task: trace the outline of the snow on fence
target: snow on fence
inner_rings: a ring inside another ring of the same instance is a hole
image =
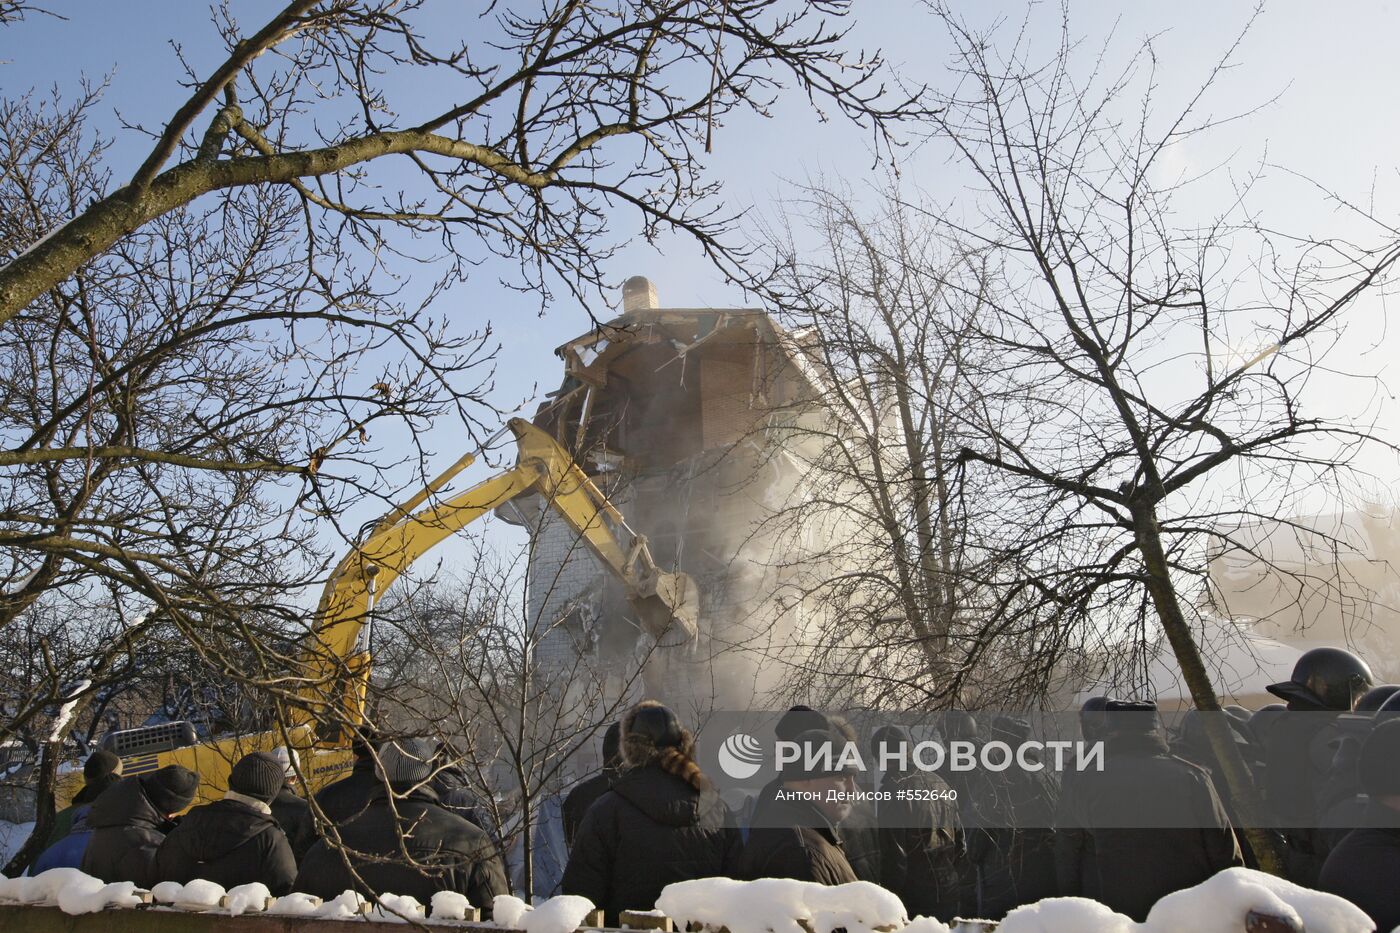
[[[1229,869],[1194,888],[1163,897],[1142,924],[1083,898],[1053,898],[1013,910],[1002,921],[960,920],[950,926],[929,918],[908,919],[898,897],[868,881],[829,887],[782,879],[743,882],[725,878],[700,879],[667,886],[653,911],[623,913],[622,927],[668,933],[949,933],[1372,933],[1374,926],[1363,912],[1347,901],[1247,869]],[[226,890],[213,882],[163,883],[146,892],[129,883],[106,884],[73,868],[57,868],[33,878],[0,879],[0,933],[290,933],[307,930],[334,933],[347,923],[366,933],[366,924],[421,924],[452,927],[465,933],[573,933],[577,930],[601,929],[602,914],[584,897],[559,896],[531,906],[510,895],[494,898],[492,921],[480,921],[480,912],[458,893],[438,892],[426,906],[410,897],[385,894],[372,904],[350,890],[328,901],[298,892],[275,899],[261,883]]]

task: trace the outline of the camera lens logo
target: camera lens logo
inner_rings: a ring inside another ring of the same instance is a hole
[[[761,769],[763,760],[763,750],[759,741],[748,734],[736,733],[728,737],[721,746],[718,752],[718,760],[721,770],[728,776],[737,780],[743,780],[753,777]]]

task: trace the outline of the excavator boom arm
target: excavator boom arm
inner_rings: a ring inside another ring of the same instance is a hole
[[[551,436],[521,418],[508,422],[518,446],[515,466],[421,511],[409,514],[407,509],[427,499],[423,493],[389,513],[375,525],[368,537],[341,560],[327,585],[318,610],[318,623],[307,646],[301,723],[327,720],[316,714],[328,697],[340,697],[343,716],[351,722],[360,722],[369,669],[368,646],[361,642],[373,604],[416,559],[478,518],[519,496],[535,492],[577,532],[590,551],[621,580],[645,630],[654,637],[683,641],[693,637],[697,629],[698,603],[695,589],[686,575],[664,572],[655,565],[644,537],[633,532],[615,507]],[[465,456],[451,469],[454,473],[472,462]],[[431,485],[443,486],[445,474]]]

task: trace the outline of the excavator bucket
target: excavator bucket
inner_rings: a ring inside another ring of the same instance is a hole
[[[698,633],[699,604],[698,589],[692,579],[685,573],[669,573],[659,571],[650,576],[629,595],[629,600],[639,616],[643,629],[654,638],[660,647],[675,647],[694,640]]]

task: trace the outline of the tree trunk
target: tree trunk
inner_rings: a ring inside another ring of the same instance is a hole
[[[58,764],[61,757],[62,737],[57,741],[46,742],[41,748],[36,791],[35,825],[29,837],[20,849],[3,868],[3,875],[13,878],[21,875],[45,849],[55,821],[55,802],[54,789]]]
[[[1147,571],[1147,585],[1156,611],[1197,709],[1207,714],[1203,720],[1209,742],[1217,760],[1221,763],[1236,813],[1243,824],[1240,828],[1264,871],[1283,877],[1283,859],[1275,836],[1260,827],[1255,789],[1228,724],[1220,714],[1221,707],[1188,623],[1181,609],[1172,580],[1154,508],[1140,506],[1133,509],[1134,534]]]

